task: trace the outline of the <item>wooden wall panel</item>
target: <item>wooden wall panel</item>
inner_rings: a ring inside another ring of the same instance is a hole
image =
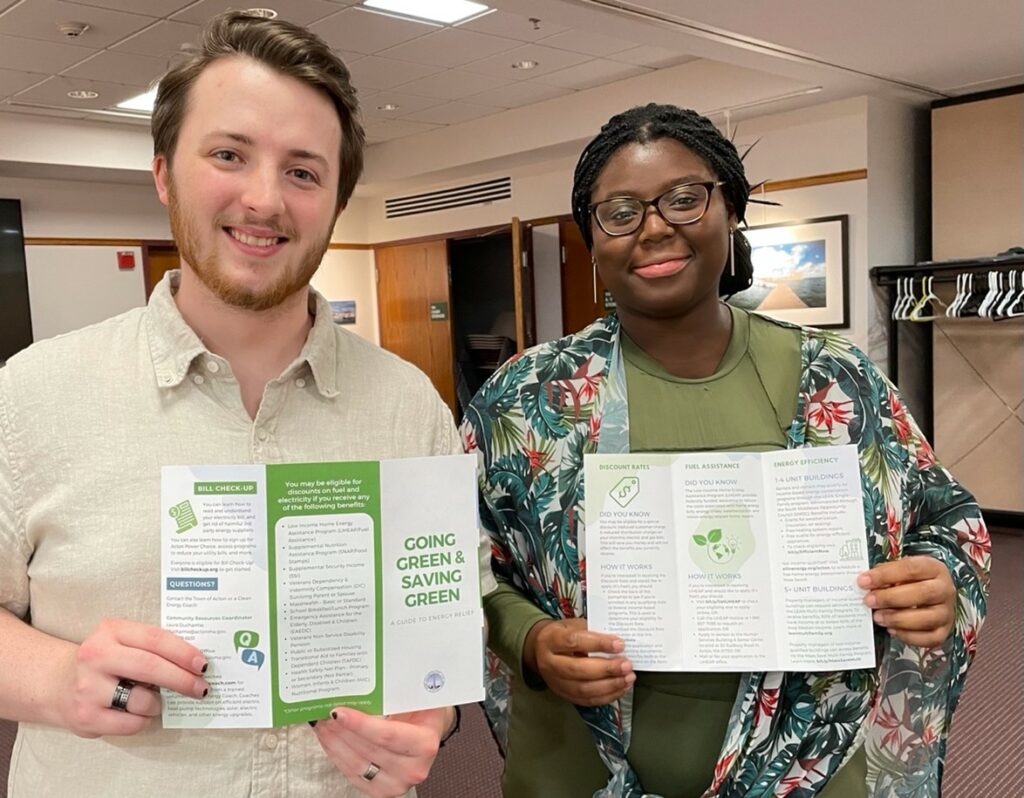
[[[428,375],[444,400],[455,414],[456,410],[449,273],[447,241],[437,240],[418,243],[376,248],[375,254],[378,277],[378,298],[381,346],[417,366]],[[430,303],[444,303],[448,309],[448,319],[432,321],[430,317]]]
[[[571,221],[564,221],[559,224],[562,253],[561,271],[563,328],[565,334],[575,333],[609,312],[604,306],[604,287],[599,276],[596,277],[597,285],[597,302],[594,298],[595,294],[594,285],[595,276],[590,254],[576,225]]]

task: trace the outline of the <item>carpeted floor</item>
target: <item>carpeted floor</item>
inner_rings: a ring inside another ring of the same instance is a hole
[[[969,673],[966,687],[951,729],[943,794],[944,798],[1021,798],[1024,794],[1024,535],[993,534],[992,580],[987,619],[980,636],[977,657]]]

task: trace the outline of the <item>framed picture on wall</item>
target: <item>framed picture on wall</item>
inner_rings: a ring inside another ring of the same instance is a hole
[[[848,216],[841,215],[783,222],[751,227],[743,231],[751,245],[754,275],[752,287],[731,297],[729,303],[739,307],[788,322],[823,328],[844,328],[849,326],[848,269]]]
[[[333,319],[336,324],[346,325],[356,323],[356,302],[353,300],[333,300],[329,302],[332,312]]]

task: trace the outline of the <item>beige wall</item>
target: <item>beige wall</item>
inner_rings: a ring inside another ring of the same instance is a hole
[[[1007,321],[943,320],[933,325],[935,447],[940,458],[986,508],[1024,512],[1024,319]],[[933,145],[933,256],[937,260],[991,256],[1009,247],[1024,244],[1024,93],[935,109],[932,115]]]
[[[137,247],[69,246],[26,246],[26,264],[33,337],[36,341],[86,326],[144,304],[145,298],[141,249]],[[116,252],[125,250],[135,253],[136,267],[130,270],[118,269]]]
[[[311,282],[312,286],[330,300],[354,300],[356,304],[356,324],[346,325],[345,329],[375,343],[380,343],[374,257],[373,250],[330,249],[325,255],[318,271]]]
[[[938,260],[991,256],[1012,246],[1024,244],[1024,92],[1003,97],[935,109],[932,114],[933,231],[933,257]]]

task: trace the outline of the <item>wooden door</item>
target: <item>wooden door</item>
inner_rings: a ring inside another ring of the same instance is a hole
[[[381,346],[415,365],[427,374],[446,403],[457,414],[455,390],[448,246],[445,239],[420,243],[375,248]]]
[[[576,333],[613,309],[607,305],[604,286],[593,267],[591,257],[579,230],[573,221],[561,221],[559,226],[561,257],[562,312],[564,334]]]
[[[532,227],[528,224],[522,224],[517,216],[512,218],[512,258],[514,302],[516,321],[516,342],[517,352],[521,352],[536,343],[536,332],[534,296],[532,236]]]
[[[172,241],[165,244],[145,244],[143,248],[144,274],[144,281],[147,299],[148,299],[152,291],[168,271],[180,268],[180,255],[176,246]]]

